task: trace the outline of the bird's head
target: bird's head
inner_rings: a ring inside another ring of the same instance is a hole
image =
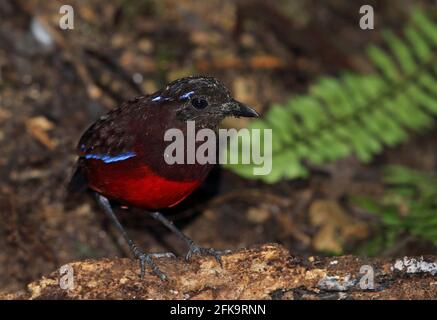
[[[227,88],[218,80],[212,77],[198,76],[193,76],[176,80],[170,83],[164,88],[151,96],[151,100],[155,102],[161,102],[170,101],[175,102],[176,114],[177,119],[184,121],[195,121],[217,123],[229,116],[238,117],[258,117],[259,115],[255,110],[234,99]]]

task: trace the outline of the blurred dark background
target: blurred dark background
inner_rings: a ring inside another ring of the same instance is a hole
[[[234,1],[164,0],[68,1],[74,9],[74,30],[61,30],[58,26],[62,1],[28,1],[2,0],[0,8],[0,291],[12,291],[72,260],[127,255],[128,249],[88,195],[66,201],[65,188],[75,160],[75,146],[83,130],[103,113],[135,95],[153,92],[167,82],[186,75],[205,74],[220,78],[232,91],[237,99],[255,107],[263,115],[273,103],[284,103],[291,96],[304,92],[320,75],[336,75],[344,69],[364,74],[371,69],[363,54],[368,44],[381,44],[381,28],[401,31],[413,6],[435,11],[434,1],[322,1],[310,0],[288,1]],[[222,168],[217,168],[202,188],[168,215],[201,245],[222,248],[237,248],[265,242],[279,242],[296,255],[326,254],[375,254],[387,256],[436,253],[436,243],[416,235],[400,233],[394,245],[388,248],[369,249],[368,245],[383,234],[378,217],[349,201],[353,196],[382,197],[388,189],[382,178],[382,169],[389,164],[401,165],[432,174],[437,169],[436,128],[421,134],[412,134],[406,142],[383,151],[368,165],[349,157],[313,171],[308,179],[285,180],[272,184],[242,178]],[[140,212],[130,212],[120,209],[119,214],[131,235],[145,250],[184,252],[184,247],[176,238]],[[371,4],[375,11],[375,30],[362,31],[359,27],[359,7],[364,4]],[[248,119],[227,119],[224,127],[247,127]]]

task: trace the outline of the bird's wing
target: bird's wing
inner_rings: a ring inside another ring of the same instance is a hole
[[[79,193],[88,187],[88,182],[83,170],[86,170],[86,163],[87,159],[96,159],[101,160],[107,163],[122,160],[134,156],[133,149],[134,139],[130,133],[129,114],[125,112],[124,108],[127,108],[130,102],[128,102],[112,110],[92,124],[84,133],[80,139],[77,148],[77,152],[79,158],[67,188],[69,194],[74,194]]]
[[[128,102],[112,110],[98,120],[88,128],[82,136],[77,147],[77,152],[80,157],[91,159],[99,159],[107,162],[121,160],[132,156],[135,138],[131,130],[136,121],[129,109],[135,109],[135,106],[132,106],[132,102]]]

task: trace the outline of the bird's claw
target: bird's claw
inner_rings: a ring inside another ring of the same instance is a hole
[[[200,247],[193,243],[190,246],[185,258],[188,262],[194,254],[197,254],[203,256],[213,256],[220,265],[221,267],[223,266],[222,261],[222,255],[227,254],[228,250],[224,251],[220,251],[212,248],[206,248]]]
[[[141,279],[144,279],[145,274],[145,270],[146,264],[152,269],[153,273],[159,277],[162,281],[164,281],[168,280],[168,278],[158,267],[155,263],[152,258],[163,258],[161,257],[175,258],[174,254],[170,252],[165,252],[167,253],[154,253],[148,254],[142,253],[138,253],[136,257],[139,260],[141,273],[140,274]]]

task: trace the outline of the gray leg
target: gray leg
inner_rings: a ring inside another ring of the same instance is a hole
[[[168,219],[159,212],[150,212],[151,216],[162,223],[182,240],[186,243],[189,249],[186,255],[186,260],[189,260],[193,254],[210,255],[214,256],[218,263],[222,266],[221,256],[226,253],[231,252],[228,250],[223,252],[216,250],[212,248],[203,248],[196,245],[192,239],[187,236],[176,227],[173,222]]]
[[[122,226],[114,213],[110,204],[107,198],[99,194],[96,194],[97,201],[100,206],[120,232],[128,244],[131,251],[135,258],[139,260],[140,264],[141,274],[141,278],[144,278],[145,272],[145,264],[148,264],[152,269],[155,274],[163,280],[167,280],[167,276],[161,272],[154,262],[152,258],[155,257],[157,258],[162,257],[174,257],[174,254],[170,253],[166,253],[146,254],[139,250],[135,243],[131,240]]]

